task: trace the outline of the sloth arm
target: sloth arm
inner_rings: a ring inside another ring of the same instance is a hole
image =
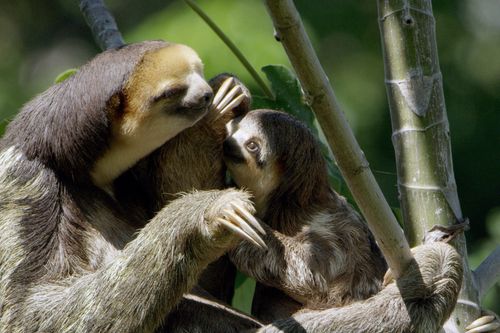
[[[166,315],[181,298],[184,293],[189,291],[195,284],[201,272],[207,265],[225,252],[235,241],[234,235],[222,227],[219,218],[224,216],[223,210],[232,209],[231,204],[235,203],[250,210],[251,206],[245,193],[233,190],[200,192],[186,195],[174,201],[159,212],[109,264],[93,272],[49,284],[38,284],[33,287],[22,304],[13,304],[10,310],[8,304],[3,303],[4,316],[1,327],[8,316],[16,318],[14,327],[29,332],[153,332],[161,323]]]
[[[355,332],[378,333],[394,332],[407,333],[421,333],[438,332],[454,308],[461,285],[463,272],[462,267],[462,259],[455,249],[447,244],[438,242],[419,246],[413,249],[415,260],[409,266],[397,282],[393,281],[378,293],[371,298],[342,307],[335,307],[320,311],[306,311],[297,314],[292,317],[277,321],[258,330],[257,333],[301,332],[316,333],[334,332],[339,333],[350,333]]]
[[[331,291],[330,283],[337,275],[342,273],[347,263],[347,253],[336,246],[337,242],[329,237],[336,235],[331,232],[321,232],[308,226],[302,231],[293,236],[289,236],[279,232],[262,223],[267,234],[263,237],[268,249],[259,249],[242,242],[230,252],[230,258],[239,270],[263,284],[271,287],[278,288],[297,301],[303,304],[314,304],[320,307],[324,307],[330,304],[340,302]]]

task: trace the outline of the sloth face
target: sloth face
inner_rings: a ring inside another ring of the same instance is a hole
[[[122,119],[119,119],[118,127],[119,133],[125,137],[131,137],[135,140],[139,139],[144,143],[149,142],[159,146],[186,128],[191,126],[204,116],[207,112],[213,96],[212,90],[203,77],[203,66],[200,59],[194,51],[186,46],[174,44],[146,54],[128,81],[124,93],[127,99],[127,104]]]
[[[183,45],[172,44],[165,47],[146,53],[131,74],[119,96],[115,96],[116,102],[110,101],[112,135],[108,150],[96,163],[92,175],[95,184],[102,187],[107,185],[123,172],[142,158],[150,153],[183,130],[193,125],[207,113],[212,100],[213,92],[203,76],[203,65],[197,54],[190,48]]]
[[[276,158],[273,154],[272,146],[261,122],[258,111],[251,111],[246,116],[233,119],[227,126],[228,135],[223,144],[224,159],[233,179],[238,186],[246,189],[252,192],[256,201],[257,209],[259,211],[259,200],[264,201],[269,193],[270,193],[278,186],[280,178],[280,174]]]

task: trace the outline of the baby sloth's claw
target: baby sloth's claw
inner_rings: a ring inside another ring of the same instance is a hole
[[[218,120],[224,116],[239,108],[245,109],[250,104],[250,96],[249,92],[244,85],[232,76],[225,79],[217,90],[210,109],[209,116],[209,121],[213,122]]]
[[[496,317],[492,315],[488,315],[479,318],[474,321],[468,326],[466,328],[466,333],[474,333],[493,332],[497,332],[500,328],[500,322],[496,320]]]
[[[241,207],[237,208],[235,207],[234,209],[243,216],[238,215],[233,211],[229,209],[224,209],[225,217],[216,219],[225,227],[231,231],[235,233],[241,237],[251,242],[260,248],[266,249],[268,247],[263,240],[252,227],[258,224],[257,220],[247,211]]]
[[[234,80],[233,77],[229,77],[224,81],[216,93],[212,103],[213,107],[216,107],[223,98],[225,95],[227,91],[232,84]]]

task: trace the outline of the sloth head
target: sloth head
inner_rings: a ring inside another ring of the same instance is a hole
[[[266,210],[272,211],[271,205],[283,204],[300,209],[308,207],[316,203],[321,203],[329,191],[326,166],[320,147],[310,130],[302,123],[286,113],[270,110],[253,110],[243,117],[236,118],[227,124],[228,135],[223,145],[224,159],[233,179],[238,186],[248,189],[253,194],[259,215],[264,215]]]
[[[68,79],[51,87],[26,104],[9,126],[1,144],[16,146],[31,160],[39,161],[63,178],[78,183],[92,182],[98,186],[105,187],[111,184],[115,178],[181,131],[194,124],[207,113],[212,97],[212,90],[203,77],[203,65],[196,53],[187,46],[158,41],[146,41],[109,50],[97,55]]]
[[[183,130],[193,125],[206,114],[211,103],[213,95],[212,90],[203,77],[203,65],[197,54],[187,46],[176,44],[170,44],[146,52],[130,74],[122,90],[112,96],[108,103],[108,111],[111,121],[111,137],[109,146],[102,156],[97,160],[91,173],[94,183],[101,186],[109,183],[141,158],[147,155]]]
[[[205,115],[211,102],[213,94],[212,90],[203,77],[203,65],[197,54],[187,46],[176,44],[170,44],[161,48],[146,52],[129,77],[122,91],[115,98],[120,97],[124,103],[122,108],[112,108],[114,136],[135,142],[139,140],[147,145],[147,139],[156,137],[161,144],[184,129],[191,126],[203,116]]]

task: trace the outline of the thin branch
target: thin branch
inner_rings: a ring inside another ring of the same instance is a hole
[[[399,277],[413,258],[403,232],[384,197],[354,136],[334,95],[333,91],[314,51],[292,0],[266,0],[267,7],[277,33],[295,70],[311,106],[334,154],[338,165],[353,195],[368,223],[395,277]]]
[[[112,15],[107,8],[102,0],[79,0],[79,7],[87,23],[91,29],[93,35],[97,43],[102,50],[105,50],[121,46],[125,44],[122,36]]]
[[[500,246],[497,246],[495,250],[483,261],[473,273],[474,278],[478,291],[479,297],[481,300],[491,287],[496,283],[500,281]]]
[[[195,1],[189,0],[184,0],[187,5],[196,12],[215,33],[226,45],[246,69],[260,87],[263,92],[268,98],[272,99],[274,98],[273,94],[267,85],[250,63],[243,54],[238,48],[229,38],[203,10],[197,5]]]

